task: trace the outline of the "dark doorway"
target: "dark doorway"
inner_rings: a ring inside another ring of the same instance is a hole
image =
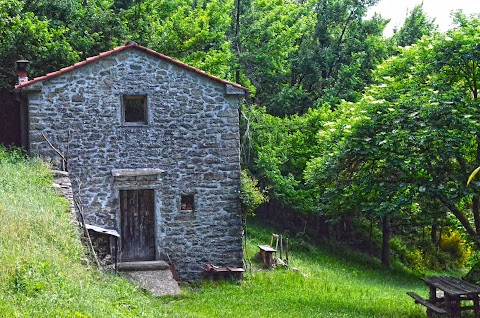
[[[14,92],[4,92],[0,92],[0,144],[7,146],[13,145],[14,146],[21,146],[21,122],[20,107],[19,103],[18,98]]]
[[[121,229],[121,248],[120,261],[142,261],[155,259],[155,244],[154,190],[149,189],[143,190],[120,190]]]

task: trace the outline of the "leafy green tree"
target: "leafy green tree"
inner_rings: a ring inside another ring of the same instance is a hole
[[[472,114],[466,114],[467,118],[473,121],[478,125],[479,113],[480,63],[480,35],[478,31],[480,28],[480,16],[469,18],[461,13],[456,13],[455,20],[459,27],[447,33],[447,37],[435,43],[435,47],[438,53],[436,57],[434,65],[435,69],[443,75],[439,80],[443,85],[457,87],[462,90],[476,111]],[[479,209],[480,203],[478,184],[471,187],[474,191],[472,201],[471,212],[473,216],[474,226],[469,222],[469,214],[457,204],[449,203],[449,209],[459,220],[465,228],[467,232],[474,240],[478,247],[480,244],[480,213]],[[474,140],[473,145],[474,155],[460,162],[465,177],[476,165],[480,164],[480,128],[472,129]]]
[[[465,187],[466,177],[480,161],[479,152],[479,112],[478,89],[480,56],[477,49],[479,38],[478,30],[480,22],[478,18],[469,18],[459,15],[460,26],[444,35],[437,35],[429,39],[422,39],[417,45],[402,50],[399,56],[391,58],[378,68],[375,74],[378,84],[370,87],[359,102],[354,104],[344,103],[337,113],[338,120],[332,123],[332,132],[325,135],[323,142],[332,146],[325,154],[310,161],[306,173],[309,184],[316,187],[321,195],[319,199],[323,210],[332,213],[371,215],[383,221],[384,235],[389,233],[389,219],[395,219],[411,212],[412,203],[436,202],[450,212],[479,249],[478,234],[480,230],[478,207],[478,184],[469,189]],[[388,252],[383,261],[388,264]],[[388,242],[384,242],[384,249],[388,249]]]
[[[388,44],[383,38],[382,34],[387,21],[376,15],[370,19],[365,19],[365,15],[368,8],[377,2],[373,0],[318,0],[315,5],[316,21],[315,28],[312,34],[302,42],[292,73],[292,81],[289,87],[301,92],[307,92],[308,96],[306,104],[295,105],[297,113],[302,113],[313,105],[331,104],[333,109],[343,99],[349,101],[355,101],[359,99],[363,90],[372,80],[371,70],[388,55]]]
[[[328,109],[309,110],[303,117],[297,115],[281,118],[267,114],[264,108],[250,107],[243,110],[244,118],[243,122],[245,133],[242,139],[242,163],[244,167],[249,167],[250,171],[259,179],[262,187],[268,190],[268,196],[272,199],[279,201],[282,205],[291,207],[299,211],[309,212],[316,211],[311,191],[304,186],[303,174],[307,161],[316,156],[320,151],[316,141],[318,131],[322,129],[332,114]]]
[[[289,97],[280,93],[291,83],[292,68],[303,38],[308,36],[313,30],[316,15],[313,11],[313,2],[309,1],[301,2],[286,0],[253,0],[251,1],[238,1],[240,13],[238,24],[238,34],[235,40],[235,51],[238,61],[237,69],[242,76],[238,80],[249,86],[253,86],[253,101],[260,105],[266,106],[269,112],[273,114],[294,114],[296,110],[294,104],[302,100],[302,93],[295,92]]]
[[[233,0],[214,0],[210,1],[184,0],[177,1],[167,0],[146,0],[132,6],[127,10],[123,12],[123,19],[127,26],[128,32],[134,40],[157,51],[181,60],[205,71],[223,78],[233,80],[234,74],[233,68],[234,58],[230,41],[227,36],[231,26],[231,18],[233,10]]]
[[[0,89],[10,91],[16,83],[16,74],[14,62],[20,58],[27,59],[31,61],[30,75],[33,76],[56,70],[62,66],[70,64],[78,60],[78,55],[68,42],[67,35],[68,30],[64,27],[51,27],[49,21],[43,21],[31,12],[23,12],[23,7],[22,2],[15,0],[0,0]]]
[[[350,100],[358,100],[364,87],[371,82],[371,70],[386,57],[389,51],[388,42],[381,36],[387,21],[377,16],[370,19],[364,19],[368,7],[376,3],[376,0],[315,0],[302,2],[283,0],[273,1],[257,0],[247,1],[237,1],[239,15],[238,30],[239,35],[235,42],[236,54],[239,60],[239,69],[255,88],[253,99],[255,103],[266,107],[268,113],[279,116],[302,114],[312,107],[320,107],[324,102],[331,103],[333,108],[343,99]]]
[[[33,1],[29,0],[24,0],[23,13],[32,12],[43,21],[48,21],[50,26],[55,29],[65,28],[65,37],[75,51],[83,58],[95,55],[101,52],[109,50],[123,42],[127,36],[124,29],[123,23],[119,15],[114,12],[113,0],[91,0],[87,1],[79,0],[37,0]]]
[[[80,54],[83,59],[112,49],[117,46],[122,45],[130,38],[127,32],[121,15],[115,13],[112,0],[93,0],[83,1],[77,0],[81,5],[74,17],[67,22],[66,26],[69,30],[68,35],[68,39],[74,49]]]
[[[432,34],[437,28],[436,24],[434,19],[430,19],[427,15],[423,9],[423,3],[416,6],[408,13],[404,22],[402,26],[399,30],[395,30],[392,37],[396,44],[403,47],[414,44],[424,36],[428,36]]]

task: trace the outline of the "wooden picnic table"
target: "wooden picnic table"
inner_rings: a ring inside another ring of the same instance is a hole
[[[420,303],[427,307],[427,313],[431,318],[435,314],[444,314],[450,317],[461,317],[462,311],[466,311],[473,310],[474,316],[476,318],[480,318],[480,308],[479,301],[480,287],[455,277],[445,276],[435,276],[431,277],[421,278],[429,288],[429,299],[425,300],[419,296],[413,293],[407,293],[416,300],[417,303]]]

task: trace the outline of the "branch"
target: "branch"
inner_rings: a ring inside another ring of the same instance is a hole
[[[42,136],[43,136],[45,140],[48,144],[62,159],[62,171],[67,171],[67,159],[63,153],[61,152],[55,147],[53,145],[42,131]]]
[[[88,229],[87,231],[82,211],[83,211],[83,207],[79,199],[75,197],[74,202],[78,212],[78,219],[80,226],[83,230],[84,237],[86,238],[86,243],[94,261],[98,268],[101,268],[101,266],[94,248],[93,243],[89,234]]]
[[[440,195],[438,198],[441,203],[450,210],[451,213],[455,216],[465,229],[470,236],[476,241],[477,232],[474,229],[462,211],[454,204],[450,202],[444,197]]]
[[[342,29],[342,31],[337,43],[336,48],[337,56],[330,66],[326,78],[330,77],[333,71],[333,69],[336,63],[339,59],[341,55],[340,52],[340,48],[342,44],[343,40],[343,38],[350,23],[353,16],[354,16],[355,11],[353,8],[350,12],[349,16],[348,16]]]

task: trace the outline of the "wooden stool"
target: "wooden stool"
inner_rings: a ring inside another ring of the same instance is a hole
[[[265,269],[266,268],[272,268],[273,264],[273,253],[276,253],[276,249],[275,249],[268,245],[258,245],[258,246],[260,250],[260,254],[261,254]]]

